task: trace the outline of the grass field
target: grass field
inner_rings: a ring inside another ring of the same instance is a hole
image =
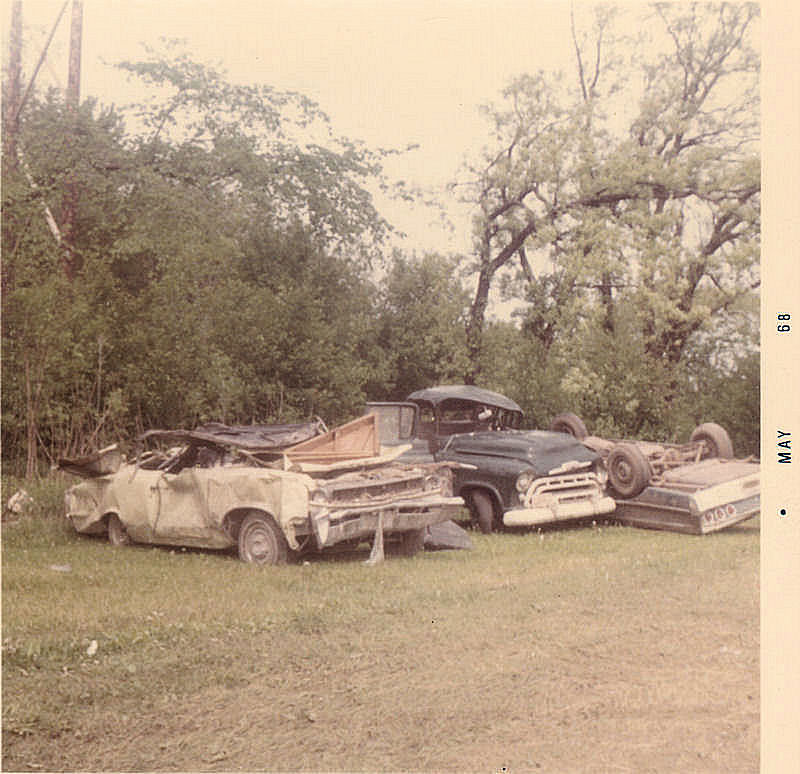
[[[531,533],[473,534],[474,550],[427,553],[370,567],[364,564],[368,551],[316,557],[306,564],[264,569],[243,564],[231,555],[147,547],[112,548],[105,541],[74,535],[60,519],[58,486],[37,494],[38,509],[2,530],[3,697],[3,771],[202,771],[757,772],[759,761],[759,525],[755,519],[715,535],[696,537],[605,525]]]

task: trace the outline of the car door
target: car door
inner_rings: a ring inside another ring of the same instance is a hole
[[[153,541],[162,543],[201,546],[208,546],[216,530],[212,527],[208,506],[209,468],[187,467],[176,473],[162,472],[157,481],[156,488],[157,506],[153,523]]]

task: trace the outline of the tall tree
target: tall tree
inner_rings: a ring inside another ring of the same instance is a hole
[[[31,90],[19,122],[29,176],[3,179],[3,449],[10,457],[27,453],[29,474],[41,457],[79,451],[151,426],[182,426],[209,419],[275,421],[320,414],[331,423],[350,416],[364,400],[367,385],[383,384],[382,359],[374,327],[375,297],[369,270],[390,227],[373,207],[368,187],[381,182],[380,154],[344,139],[312,144],[306,131],[328,132],[327,120],[315,104],[298,95],[230,84],[222,74],[179,56],[173,61],[157,58],[125,68],[151,83],[157,101],[125,116],[137,132],[129,133],[120,113],[87,100],[72,110],[61,94]],[[81,188],[71,220],[72,280],[59,270],[62,254],[40,214],[48,202],[60,202],[70,182]]]
[[[151,50],[146,61],[119,63],[119,67],[148,85],[151,95],[147,102],[126,109],[143,128],[137,142],[142,165],[147,165],[156,175],[192,184],[198,192],[239,204],[243,227],[254,217],[267,218],[276,226],[288,226],[298,221],[306,225],[320,246],[365,265],[377,258],[390,225],[376,210],[367,183],[376,182],[388,186],[382,171],[383,152],[370,150],[358,141],[334,136],[327,116],[316,103],[300,93],[280,91],[266,85],[244,85],[232,83],[225,73],[195,61],[177,49],[173,41],[166,52]]]
[[[17,145],[19,130],[19,111],[21,100],[21,86],[22,70],[21,66],[22,48],[22,0],[13,0],[9,30],[9,53],[7,75],[3,85],[4,99],[4,108],[2,112],[3,146],[3,172],[16,170],[18,162],[18,154]]]
[[[758,107],[759,62],[753,43],[758,10],[754,4],[670,6],[657,3],[647,18],[648,45],[633,52],[632,65],[622,66],[625,42],[612,37],[613,17],[604,6],[596,12],[591,34],[584,36],[573,30],[577,77],[569,80],[540,73],[515,79],[503,93],[503,103],[487,110],[493,125],[494,147],[472,171],[466,197],[476,205],[474,267],[478,280],[468,323],[468,345],[472,366],[465,378],[475,380],[479,368],[483,325],[490,292],[500,274],[518,265],[518,287],[536,290],[533,278],[549,268],[553,280],[567,281],[575,313],[599,299],[603,310],[599,322],[609,334],[615,329],[614,310],[619,297],[637,306],[648,357],[679,363],[690,336],[758,287],[759,204]]]

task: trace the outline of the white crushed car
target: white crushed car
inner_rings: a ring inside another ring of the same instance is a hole
[[[61,459],[58,467],[86,478],[65,493],[66,516],[79,533],[106,534],[111,544],[143,543],[217,549],[236,548],[242,561],[276,565],[304,552],[321,550],[336,545],[372,541],[376,559],[385,545],[403,555],[412,555],[422,548],[428,527],[450,520],[464,505],[462,498],[452,496],[451,470],[444,464],[411,465],[394,462],[396,454],[382,455],[374,417],[366,416],[328,432],[319,423],[273,426],[231,426],[212,424],[194,430],[148,431],[139,440],[173,444],[169,452],[143,451],[128,463],[113,446],[81,459]]]

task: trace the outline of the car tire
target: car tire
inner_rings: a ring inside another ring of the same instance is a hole
[[[702,454],[702,458],[712,458],[731,459],[734,455],[732,442],[726,430],[718,424],[709,422],[700,425],[691,433],[690,442],[703,442],[706,447],[706,453]]]
[[[483,534],[489,534],[493,531],[495,514],[493,501],[490,495],[486,492],[480,490],[476,490],[469,493],[467,498],[468,505],[473,522]]]
[[[573,413],[569,412],[557,415],[551,422],[549,429],[554,432],[568,433],[580,441],[584,440],[589,435],[587,427],[580,417]]]
[[[116,514],[110,514],[107,525],[108,539],[110,544],[116,546],[128,545],[132,542],[124,525]]]
[[[632,443],[619,443],[612,447],[606,460],[606,464],[610,484],[616,494],[623,499],[634,497],[640,493],[649,483],[651,472],[649,463],[640,449]]]
[[[245,562],[263,565],[277,565],[286,563],[289,551],[287,542],[283,533],[273,519],[267,514],[259,512],[252,512],[245,517],[241,525],[238,536],[238,551],[240,559]]]

